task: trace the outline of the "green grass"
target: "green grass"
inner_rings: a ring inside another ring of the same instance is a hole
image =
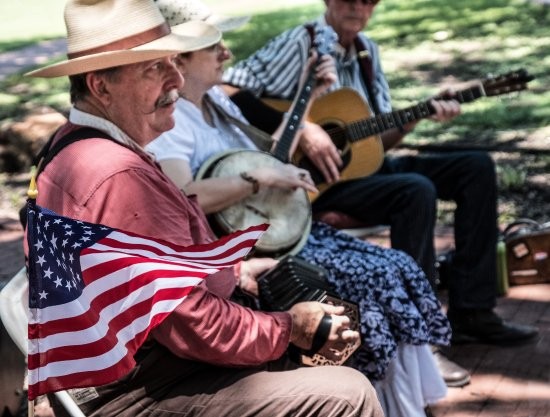
[[[63,9],[67,0],[18,0],[14,1],[4,0],[0,2],[1,25],[0,26],[0,53],[25,46],[37,41],[65,36],[65,29],[63,17]],[[253,0],[208,0],[204,2],[213,10],[219,13],[234,15],[241,15],[265,12],[307,4],[318,3],[318,0],[284,0],[276,2],[261,2]]]
[[[231,15],[251,15],[261,13],[265,13],[307,5],[316,5],[320,6],[322,4],[322,0],[284,0],[267,2],[269,1],[245,0],[235,0],[231,1],[225,0],[203,0],[215,13]]]
[[[36,41],[60,37],[65,35],[65,28],[63,18],[63,8],[66,0],[18,0],[16,1],[4,1],[0,2],[0,14],[2,23],[0,26],[0,52],[21,47]]]

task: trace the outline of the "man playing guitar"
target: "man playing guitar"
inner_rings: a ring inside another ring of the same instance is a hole
[[[456,152],[402,157],[387,155],[380,170],[371,176],[334,184],[313,202],[314,216],[329,221],[329,214],[341,221],[343,212],[346,222],[365,226],[383,224],[391,225],[391,245],[408,253],[418,262],[434,284],[435,278],[434,227],[436,219],[436,202],[438,198],[456,202],[454,235],[456,248],[449,285],[449,318],[453,326],[453,342],[517,343],[533,338],[538,333],[535,328],[504,321],[493,312],[496,302],[496,288],[497,190],[494,164],[489,155],[478,152]],[[340,38],[334,52],[339,80],[332,88],[350,87],[361,95],[375,114],[391,112],[390,90],[381,67],[378,46],[363,32],[379,0],[325,0],[326,12],[312,25],[331,25]],[[230,91],[237,89],[251,90],[256,96],[289,99],[293,95],[306,58],[310,37],[306,26],[298,26],[283,33],[245,60],[228,69],[223,77]],[[307,122],[298,146],[323,174],[328,183],[337,183],[342,160],[336,148],[323,129]],[[437,353],[442,373],[449,386],[460,386],[469,382],[468,372]],[[447,91],[448,100],[431,100],[436,113],[430,118],[443,122],[451,120],[460,113],[460,106]],[[380,136],[385,151],[398,145],[415,126],[416,121],[388,130]],[[277,75],[273,73],[271,62],[279,62]],[[255,123],[247,109],[242,107],[244,115]]]

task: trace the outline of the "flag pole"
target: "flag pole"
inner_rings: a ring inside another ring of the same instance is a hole
[[[38,193],[36,182],[36,167],[32,165],[31,170],[31,176],[27,193],[28,201],[28,205],[35,206],[36,200]],[[28,417],[34,417],[34,410],[36,402],[36,398],[32,400],[28,400]],[[28,213],[28,207],[27,209],[27,215]]]

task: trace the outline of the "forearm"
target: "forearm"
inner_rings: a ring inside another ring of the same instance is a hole
[[[383,145],[385,151],[387,151],[398,146],[403,140],[407,134],[411,132],[414,128],[417,122],[413,122],[406,125],[400,128],[392,129],[380,135]]]
[[[200,206],[206,214],[210,214],[220,211],[237,203],[250,195],[254,192],[253,185],[239,176],[229,177],[210,178],[189,183],[184,188],[185,193],[189,195],[197,195],[198,202]]]
[[[255,191],[251,183],[244,180],[241,176],[223,177],[213,177],[194,181],[191,169],[187,160],[173,158],[160,161],[160,165],[168,177],[187,195],[196,195],[199,204],[204,213],[209,214],[217,212],[237,203]]]
[[[168,316],[153,332],[154,338],[178,356],[226,366],[248,366],[260,364],[280,357],[287,348],[289,343],[292,324],[290,315],[286,313],[266,313],[253,311],[226,300],[216,297],[201,287],[197,287],[192,292],[175,311]]]
[[[222,210],[250,196],[270,187],[274,187],[293,190],[299,187],[312,192],[317,191],[309,176],[299,174],[307,174],[292,164],[282,164],[271,167],[265,166],[250,169],[240,172],[237,176],[210,178],[189,183],[184,189],[187,195],[195,194],[203,211],[208,214]],[[251,152],[250,158],[252,158],[255,152]]]

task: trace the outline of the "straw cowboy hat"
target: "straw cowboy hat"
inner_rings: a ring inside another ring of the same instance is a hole
[[[65,8],[65,22],[67,30],[68,60],[30,72],[26,75],[36,77],[56,77],[83,73],[160,58],[174,54],[201,49],[219,42],[222,33],[214,27],[202,22],[189,22],[174,28],[174,33],[152,0],[69,0]]]
[[[220,31],[225,32],[236,29],[249,22],[250,16],[238,16],[240,17],[227,16],[213,13],[208,6],[203,3],[199,0],[155,0],[155,2],[169,24],[171,26],[179,25],[185,22],[192,21],[201,21],[213,25]]]

